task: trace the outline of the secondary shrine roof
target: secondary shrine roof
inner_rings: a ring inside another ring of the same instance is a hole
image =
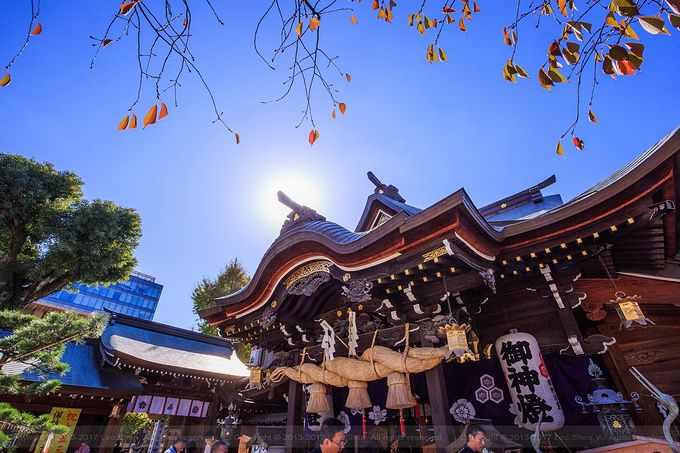
[[[131,366],[224,380],[244,377],[249,375],[249,371],[234,352],[232,343],[228,340],[122,315],[112,313],[110,322],[101,337],[101,349],[108,361],[115,364],[122,362]]]

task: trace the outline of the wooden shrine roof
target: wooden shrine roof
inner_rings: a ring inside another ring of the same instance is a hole
[[[623,168],[565,204],[553,197],[548,203],[540,191],[554,182],[554,176],[532,187],[483,208],[477,208],[463,188],[423,210],[407,205],[394,186],[386,186],[369,174],[377,189],[368,199],[356,233],[327,220],[308,207],[295,207],[281,234],[265,253],[250,283],[239,292],[216,299],[213,307],[201,311],[200,315],[214,325],[223,325],[226,320],[249,319],[286,297],[284,281],[307,264],[328,261],[333,268],[335,287],[327,290],[339,292],[344,274],[353,280],[359,278],[382,284],[376,297],[413,287],[407,270],[412,269],[425,282],[451,267],[450,276],[466,281],[460,270],[474,274],[489,268],[502,278],[520,277],[539,271],[544,265],[589,256],[605,241],[622,243],[636,235],[643,245],[662,227],[666,234],[666,248],[675,244],[675,223],[656,220],[654,225],[649,225],[651,206],[659,201],[676,199],[677,164],[674,158],[680,149],[680,129],[676,129]],[[522,219],[513,223],[491,221],[495,216],[530,203],[536,203],[534,212],[523,211]],[[370,229],[377,216],[377,206],[390,217]],[[648,259],[664,261],[664,246],[662,242],[660,255]],[[437,266],[431,266],[433,253],[443,261]],[[482,280],[477,275],[475,284],[482,285]],[[447,290],[458,290],[450,285]]]
[[[246,367],[235,354],[231,341],[216,337],[118,314],[111,314],[111,320],[101,336],[100,348],[107,361],[116,365],[120,362],[133,367],[148,368],[161,371],[226,380],[248,376],[249,372]]]

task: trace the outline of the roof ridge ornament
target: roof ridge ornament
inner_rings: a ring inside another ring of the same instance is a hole
[[[406,201],[403,197],[399,195],[399,191],[398,188],[392,185],[386,185],[379,180],[372,171],[367,172],[368,179],[376,186],[375,192],[386,196],[401,203],[405,203]]]
[[[277,195],[279,202],[290,208],[292,212],[288,214],[287,218],[284,222],[280,231],[280,235],[292,229],[302,223],[310,221],[326,221],[325,217],[319,214],[313,209],[299,204],[294,201],[283,192],[278,190]]]

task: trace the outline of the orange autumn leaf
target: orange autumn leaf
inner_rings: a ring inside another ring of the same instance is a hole
[[[336,118],[336,111],[334,108],[331,115],[333,120],[337,119]]]
[[[574,136],[572,139],[572,141],[576,148],[580,149],[578,150],[583,150],[584,148],[584,141],[579,138],[580,137]]]
[[[464,32],[466,32],[466,27],[463,18],[460,18],[459,23],[459,29]]]
[[[593,112],[589,108],[588,113],[589,121],[595,123],[597,123],[597,118]]]
[[[377,10],[379,8],[379,4],[378,0],[373,0],[372,7],[373,10]]]
[[[301,37],[302,33],[302,27],[303,25],[301,21],[300,24],[299,22],[295,28],[295,29],[297,33],[298,37]]]
[[[350,82],[351,81],[351,77],[349,73],[347,73],[345,74],[347,82]]]
[[[556,153],[561,156],[565,156],[562,144],[561,140],[560,142],[559,140],[556,149]]]
[[[120,13],[124,16],[128,14],[133,8],[136,4],[136,2],[134,1],[129,1],[122,3],[120,7]]]
[[[132,114],[130,120],[130,122],[128,126],[128,129],[133,129],[137,127],[137,118],[135,114]]]
[[[475,3],[477,2],[473,2],[473,13],[474,11],[476,13],[481,12],[481,10],[477,4]]]
[[[358,21],[355,15],[353,13],[350,18],[351,23],[356,24],[358,23]]]
[[[156,122],[157,112],[157,106],[155,103],[148,111],[145,116],[143,122],[143,126],[144,128],[155,123]]]
[[[130,115],[126,115],[120,122],[117,127],[117,130],[125,130],[128,126],[130,117],[128,116]]]
[[[158,118],[159,120],[164,118],[168,116],[168,111],[166,105],[163,103],[161,103],[160,113],[159,114]]]
[[[341,102],[341,103],[338,104],[338,107],[341,113],[344,114],[346,111],[346,104]]]
[[[311,19],[310,20],[309,25],[309,29],[312,31],[314,31],[319,27],[320,23],[319,19],[314,17]]]
[[[319,134],[318,130],[314,129],[312,129],[309,134],[308,140],[311,146],[312,145],[313,145],[316,140],[318,139],[320,134]]]
[[[11,77],[9,73],[6,73],[0,80],[0,87],[4,87],[10,84],[11,81]]]
[[[240,137],[239,133],[235,133],[235,138],[237,146],[239,143],[240,145]]]
[[[40,23],[37,23],[30,33],[32,35],[38,35],[42,33],[42,27]]]

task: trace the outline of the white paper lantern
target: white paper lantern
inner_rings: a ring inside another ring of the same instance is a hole
[[[540,431],[552,431],[561,428],[564,424],[564,414],[560,405],[536,340],[532,335],[525,333],[510,333],[497,339],[495,346],[512,399],[511,412],[516,415],[515,425],[534,431],[542,415]]]

